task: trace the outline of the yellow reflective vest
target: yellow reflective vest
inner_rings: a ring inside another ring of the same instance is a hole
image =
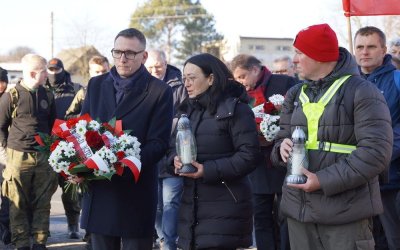
[[[317,140],[318,129],[319,125],[319,120],[322,115],[324,111],[326,106],[337,91],[345,82],[351,75],[345,75],[334,82],[320,99],[317,103],[311,103],[308,97],[304,91],[308,85],[302,85],[301,92],[299,98],[301,103],[303,107],[303,111],[307,119],[308,139],[306,143],[306,148],[310,150],[321,150],[330,152],[350,154],[354,150],[356,149],[356,146],[352,145],[341,144],[328,142],[326,141],[322,142]]]

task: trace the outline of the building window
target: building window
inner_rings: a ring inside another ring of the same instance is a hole
[[[255,48],[255,50],[262,51],[260,50],[265,50],[265,46],[263,45],[256,45]]]
[[[280,45],[276,47],[276,50],[279,51],[290,51],[291,49],[291,47],[289,46],[284,46]]]
[[[255,49],[254,48],[254,45],[248,45],[248,49],[251,50]]]

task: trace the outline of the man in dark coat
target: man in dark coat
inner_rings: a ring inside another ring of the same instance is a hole
[[[275,235],[279,235],[274,232],[275,225],[279,224],[281,245],[280,249],[289,249],[287,225],[284,219],[281,217],[278,224],[278,216],[274,215],[274,206],[276,199],[279,203],[282,192],[282,185],[287,170],[283,168],[274,168],[269,159],[273,143],[266,141],[264,137],[260,137],[260,144],[264,157],[264,161],[260,162],[255,171],[249,174],[252,187],[254,208],[254,227],[257,246],[259,249],[274,250],[278,241]],[[258,59],[253,56],[244,54],[239,54],[231,61],[231,69],[236,80],[243,84],[246,88],[248,94],[253,100],[253,107],[266,102],[270,96],[276,94],[285,95],[289,88],[295,84],[295,78],[284,75],[272,74]]]
[[[122,122],[124,130],[130,130],[132,135],[138,138],[141,145],[141,152],[140,159],[142,164],[140,178],[136,184],[129,169],[125,169],[122,176],[114,176],[111,181],[91,181],[89,193],[83,197],[81,226],[91,233],[93,249],[105,250],[120,249],[121,237],[123,249],[142,250],[151,250],[157,202],[157,181],[158,173],[156,164],[165,153],[168,146],[172,123],[172,117],[173,109],[171,88],[160,80],[152,76],[143,65],[147,58],[146,45],[146,39],[140,31],[132,28],[119,32],[114,41],[114,47],[112,51],[115,66],[107,73],[90,79],[83,107],[82,114],[89,113],[92,118],[97,119],[103,122],[108,121],[114,117]]]

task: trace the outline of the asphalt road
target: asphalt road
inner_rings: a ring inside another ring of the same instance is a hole
[[[75,240],[68,239],[67,223],[61,199],[61,190],[60,187],[52,197],[51,205],[50,226],[50,232],[51,236],[48,238],[47,247],[53,250],[81,250],[85,249],[85,243],[81,239]],[[0,242],[0,250],[8,250],[15,249],[10,245],[6,246]],[[84,232],[81,231],[80,233],[83,238]]]
[[[61,198],[61,190],[59,187],[54,195],[53,195],[51,203],[50,228],[50,233],[51,235],[48,239],[47,248],[53,250],[86,250],[86,243],[79,239],[76,240],[68,239],[67,223]],[[11,245],[5,246],[0,240],[0,250],[11,250],[15,248]],[[84,235],[84,231],[81,229],[80,234],[82,238]],[[255,250],[257,248],[251,248]],[[153,250],[158,249],[157,247]]]

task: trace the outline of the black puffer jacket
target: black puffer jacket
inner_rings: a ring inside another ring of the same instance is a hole
[[[180,112],[188,114],[196,139],[198,152],[197,161],[204,165],[204,177],[199,179],[184,178],[184,188],[181,202],[178,228],[179,240],[178,245],[183,249],[214,248],[218,249],[229,248],[247,247],[251,244],[252,216],[251,190],[247,174],[254,170],[256,162],[261,159],[254,115],[246,102],[237,95],[233,94],[218,105],[216,114],[212,115],[205,109],[209,96],[207,91],[195,99],[187,99],[181,106]],[[240,95],[245,96],[245,90],[240,87]],[[174,149],[169,158],[170,159],[176,154]]]
[[[344,75],[352,75],[335,94],[327,105],[319,121],[318,140],[357,146],[351,154],[342,154],[317,150],[309,150],[309,170],[317,175],[321,186],[320,190],[308,193],[284,185],[281,209],[285,215],[298,221],[325,224],[344,224],[373,216],[383,211],[381,201],[378,180],[378,174],[383,171],[390,161],[392,149],[392,133],[390,115],[384,98],[380,92],[374,85],[360,77],[354,60],[348,51],[341,47],[339,60],[334,70],[329,76],[317,82],[308,82],[306,93],[311,102],[317,102],[336,79]],[[281,142],[284,138],[290,138],[295,126],[301,126],[307,134],[307,122],[299,98],[301,84],[290,89],[284,103],[280,121],[281,129],[271,155],[273,162],[285,166],[280,158],[279,150]]]
[[[167,67],[166,74],[163,80],[172,88],[173,96],[173,101],[174,117],[177,112],[179,106],[188,96],[185,86],[182,82],[182,78],[181,71],[177,68],[173,66],[168,64]],[[168,165],[166,156],[158,163],[159,173],[159,178],[165,178],[175,176],[168,172],[167,169]],[[173,124],[173,130],[174,128],[175,122]],[[173,120],[177,121],[177,119]]]
[[[188,96],[187,92],[182,81],[182,76],[181,71],[177,68],[173,66],[168,64],[167,67],[166,74],[163,80],[164,81],[171,87],[173,91],[174,109],[174,113],[175,115],[179,106]]]

